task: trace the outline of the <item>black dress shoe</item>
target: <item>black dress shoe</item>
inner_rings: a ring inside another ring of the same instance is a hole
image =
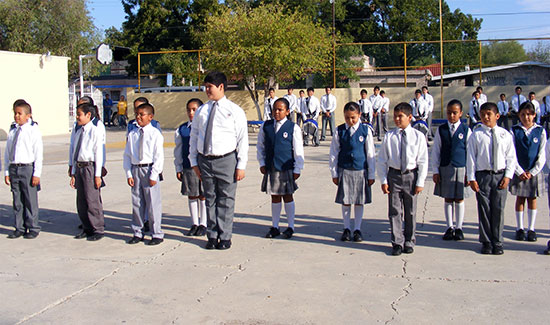
[[[158,245],[164,241],[163,238],[153,238],[146,244],[151,246]]]
[[[504,254],[503,247],[500,245],[495,245],[492,250],[492,254],[495,255],[500,255]]]
[[[546,255],[550,255],[550,241],[548,241],[547,245],[547,249],[543,251],[545,252],[542,252]]]
[[[456,241],[464,240],[464,235],[462,229],[458,228],[459,229],[455,229],[455,233],[453,239]]]
[[[287,239],[288,239],[292,238],[294,231],[292,228],[288,227],[282,234],[282,238]]]
[[[519,241],[524,241],[526,239],[525,232],[523,229],[520,229],[516,231],[516,234],[515,239]]]
[[[20,231],[16,230],[14,231],[7,236],[7,238],[12,239],[18,238],[24,235],[24,233]]]
[[[414,248],[410,246],[404,246],[403,253],[408,254],[412,254],[414,252]]]
[[[265,236],[265,238],[274,238],[280,235],[280,230],[278,228],[272,227],[271,227],[269,231]]]
[[[452,228],[448,228],[443,236],[443,240],[453,240],[454,236],[454,229]]]
[[[216,248],[217,244],[218,244],[218,240],[215,238],[209,238],[207,244],[206,243],[205,249],[211,250],[212,249]]]
[[[360,230],[355,230],[353,233],[353,241],[356,242],[362,242],[363,239],[362,234]]]
[[[147,222],[146,220],[142,229],[142,232],[146,233],[150,231],[150,224],[148,219]]]
[[[392,249],[392,253],[391,251],[392,256],[400,256],[402,253],[402,247],[399,245],[394,245]]]
[[[491,254],[492,252],[492,245],[489,243],[482,243],[481,254],[486,254],[484,255]]]
[[[34,231],[29,231],[29,232],[24,234],[23,237],[27,239],[35,239],[39,234],[38,232]]]
[[[103,238],[104,236],[104,234],[94,233],[96,234],[93,234],[87,237],[87,240],[90,241],[97,241]]]
[[[531,230],[528,230],[527,237],[527,241],[533,242],[537,241],[537,239],[536,232]]]
[[[193,225],[187,233],[186,236],[195,236],[197,232],[198,228],[198,226],[197,225]]]
[[[143,241],[143,237],[140,237],[134,236],[129,240],[128,239],[127,244],[136,244],[142,241]]]
[[[83,225],[81,223],[78,227],[78,229],[83,229]]]
[[[231,240],[220,240],[216,247],[216,249],[221,250],[226,250],[230,248],[231,246]]]
[[[350,241],[351,239],[351,233],[350,229],[346,228],[346,230],[345,228],[341,237],[341,241]]]
[[[84,231],[82,231],[82,232],[75,236],[73,237],[76,239],[82,239],[88,237],[88,234]]]
[[[198,236],[200,237],[205,235],[207,230],[207,229],[204,225],[200,225],[197,230],[194,236]]]

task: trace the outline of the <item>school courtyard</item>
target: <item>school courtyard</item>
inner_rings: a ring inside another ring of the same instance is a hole
[[[256,134],[250,133],[250,149],[246,177],[238,186],[233,245],[228,251],[205,251],[206,238],[184,237],[191,224],[186,198],[181,196],[173,165],[173,130],[165,130],[165,163],[162,190],[164,243],[157,246],[129,245],[124,242],[130,238],[131,198],[122,167],[124,132],[108,130],[106,186],[102,192],[106,224],[106,238],[96,242],[72,239],[79,232],[74,190],[70,188],[67,173],[69,135],[44,137],[44,166],[39,195],[42,231],[37,239],[6,239],[7,234],[12,231],[11,193],[7,185],[0,186],[0,298],[0,324],[170,324],[309,324],[492,323],[546,323],[550,317],[550,257],[542,254],[550,235],[547,198],[542,196],[538,201],[537,242],[518,242],[513,239],[515,232],[514,197],[508,196],[504,234],[504,256],[480,255],[479,250],[475,196],[466,200],[465,240],[458,242],[440,239],[446,228],[443,212],[443,200],[432,195],[434,185],[429,174],[424,191],[418,198],[417,223],[417,245],[412,255],[392,256],[387,211],[387,197],[381,194],[379,180],[374,185],[373,203],[366,206],[362,230],[365,240],[360,243],[340,242],[342,223],[340,206],[334,203],[336,188],[332,183],[328,166],[329,140],[317,148],[305,147],[306,162],[296,195],[296,234],[291,240],[263,238],[271,225],[270,196],[260,192],[261,175],[256,157]],[[5,140],[0,145],[3,160]],[[281,228],[287,228],[283,214]]]

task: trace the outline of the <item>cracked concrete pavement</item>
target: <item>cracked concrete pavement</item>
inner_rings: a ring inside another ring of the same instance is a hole
[[[417,221],[417,246],[413,255],[390,256],[389,229],[387,218],[387,198],[380,193],[378,181],[374,186],[373,204],[366,206],[363,225],[364,243],[343,243],[338,240],[342,229],[340,206],[334,203],[336,188],[332,183],[328,169],[328,141],[317,148],[305,147],[306,167],[298,182],[300,188],[296,194],[296,236],[290,240],[262,238],[270,226],[270,197],[259,191],[261,177],[255,157],[255,134],[250,135],[251,144],[246,177],[238,186],[233,246],[229,251],[208,251],[204,250],[205,238],[183,237],[190,224],[187,200],[179,194],[179,185],[175,177],[172,149],[173,131],[165,131],[165,180],[162,184],[164,244],[154,247],[124,244],[130,237],[130,194],[122,168],[123,132],[108,130],[107,186],[102,192],[106,221],[106,238],[94,243],[71,238],[78,232],[74,190],[69,188],[66,167],[69,136],[45,137],[45,162],[40,199],[42,234],[34,240],[4,238],[12,229],[11,194],[7,186],[0,187],[0,250],[4,259],[0,269],[0,324],[89,324],[106,323],[243,324],[416,323],[467,322],[490,323],[514,322],[543,323],[550,317],[550,311],[546,306],[550,297],[549,258],[541,254],[549,238],[547,198],[540,198],[537,225],[539,240],[534,243],[514,241],[515,221],[513,211],[514,198],[509,195],[506,208],[505,251],[504,256],[485,256],[478,253],[476,204],[474,198],[466,199],[465,242],[447,242],[440,240],[445,228],[442,200],[433,196],[433,184],[429,179],[419,199]],[[281,227],[286,227],[286,219],[283,215]],[[5,141],[0,146],[4,153]]]

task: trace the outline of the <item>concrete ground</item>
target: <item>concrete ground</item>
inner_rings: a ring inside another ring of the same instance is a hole
[[[263,238],[270,225],[270,197],[259,190],[261,177],[256,159],[255,134],[251,134],[251,143],[246,178],[238,185],[233,245],[229,251],[204,250],[206,239],[182,236],[191,225],[186,198],[181,197],[173,166],[173,131],[164,132],[166,143],[165,180],[162,184],[165,242],[158,246],[128,245],[124,242],[131,237],[130,223],[131,213],[130,194],[122,168],[124,132],[108,130],[107,185],[102,192],[107,229],[105,238],[97,243],[73,239],[79,223],[76,213],[75,192],[68,186],[67,167],[68,136],[45,137],[45,161],[40,199],[42,232],[36,240],[4,238],[12,229],[11,195],[8,186],[0,186],[0,252],[3,257],[0,267],[0,324],[57,324],[173,323],[180,324],[261,324],[468,323],[545,323],[550,317],[548,302],[550,298],[549,257],[541,254],[549,238],[547,198],[540,198],[537,226],[539,239],[536,243],[515,241],[514,198],[509,195],[506,210],[505,255],[497,256],[479,254],[476,201],[474,197],[466,200],[465,241],[447,242],[441,239],[445,226],[442,199],[434,197],[431,173],[418,203],[417,246],[413,255],[392,256],[387,211],[387,198],[381,194],[378,180],[374,187],[373,203],[366,207],[362,230],[366,239],[361,243],[339,242],[342,226],[340,206],[334,203],[336,188],[332,183],[328,169],[328,141],[317,148],[305,147],[306,166],[298,182],[296,234],[291,240]],[[0,143],[3,154],[6,141]],[[284,217],[281,227],[287,227]]]

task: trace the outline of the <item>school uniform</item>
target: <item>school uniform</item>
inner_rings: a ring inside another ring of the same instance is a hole
[[[337,106],[336,97],[331,94],[326,94],[321,97],[320,105],[323,114],[322,117],[322,122],[321,141],[324,141],[326,138],[325,133],[326,135],[326,129],[328,123],[330,127],[331,135],[332,137],[334,133],[335,121],[335,116],[334,114]],[[329,116],[324,115],[328,112]]]
[[[493,253],[499,253],[498,250],[502,251],[502,234],[504,222],[504,211],[508,189],[499,189],[498,186],[504,177],[512,179],[516,166],[516,154],[512,135],[506,130],[497,126],[491,129],[485,125],[481,124],[473,130],[467,145],[467,164],[466,168],[468,181],[477,181],[480,190],[476,194],[478,206],[479,228],[480,235],[478,240],[484,245],[483,249],[493,249]]]
[[[427,117],[428,109],[428,104],[421,96],[420,98],[416,98],[412,99],[409,103],[411,106],[413,110],[412,115],[413,113],[413,119],[414,121],[419,120],[426,121]]]
[[[470,128],[472,128],[477,124],[481,122],[480,112],[481,104],[479,100],[474,98],[469,102],[469,106]]]
[[[75,187],[77,191],[77,210],[82,226],[83,232],[88,236],[104,234],[104,217],[100,189],[95,187],[95,177],[102,177],[102,170],[105,161],[104,142],[104,134],[100,126],[91,121],[86,124],[75,128],[71,135],[71,143],[69,155],[69,159],[71,162],[71,174],[75,179]]]
[[[265,121],[273,119],[273,106],[274,102],[279,98],[275,96],[274,98],[268,97],[265,99],[264,104],[264,113],[263,120]]]
[[[237,185],[235,178],[236,169],[245,170],[248,159],[248,144],[247,121],[244,111],[237,105],[229,100],[225,96],[218,101],[210,100],[199,108],[195,114],[190,140],[190,151],[189,158],[192,167],[197,165],[200,170],[207,207],[208,225],[207,235],[210,241],[224,240],[229,241],[232,236],[235,197]]]
[[[136,120],[134,119],[130,121],[129,120],[127,127],[127,135],[133,130],[139,128],[139,125],[138,125]],[[158,121],[154,119],[149,123],[154,127],[157,128],[161,133],[162,131],[159,121]]]
[[[373,113],[372,104],[369,99],[365,99],[361,98],[357,102],[361,109],[361,122],[363,123],[367,123],[371,124],[373,121]]]
[[[517,163],[514,176],[510,182],[509,190],[512,195],[530,198],[538,197],[544,192],[544,183],[542,170],[546,160],[546,154],[545,150],[547,139],[545,130],[540,125],[536,124],[527,130],[523,125],[519,124],[512,127],[512,132],[516,151]],[[531,173],[532,178],[528,180],[520,181],[519,176],[527,171]]]
[[[388,130],[387,117],[389,113],[390,107],[390,99],[387,97],[382,97],[382,110],[380,114],[381,114],[382,129],[384,132],[384,134],[386,134]]]
[[[515,94],[511,97],[510,104],[510,108],[509,112],[511,116],[512,121],[512,125],[514,125],[518,123],[519,119],[519,107],[520,107],[522,103],[526,102],[527,100],[524,95],[519,94]]]
[[[318,130],[318,125],[317,120],[321,110],[320,103],[318,99],[314,96],[306,97],[305,102],[305,111],[303,115],[304,125],[303,124],[304,132],[304,144],[307,145],[310,135],[312,136],[312,140],[316,146],[319,145]],[[309,121],[313,126],[305,124]]]
[[[372,105],[373,114],[374,121],[373,119],[372,123],[374,127],[374,136],[376,136],[380,141],[381,131],[381,114],[379,114],[383,104],[382,101],[382,97],[379,95],[372,94],[369,98],[370,101]],[[376,116],[375,118],[374,116],[375,114]]]
[[[535,121],[538,124],[542,123],[541,122],[541,106],[539,102],[535,99],[533,100],[529,100],[529,102],[531,102],[534,107],[536,116]]]
[[[39,186],[32,186],[32,177],[41,177],[43,158],[43,145],[41,133],[37,123],[30,119],[24,125],[12,124],[9,131],[4,154],[4,160],[5,176],[10,176],[10,184],[13,201],[13,207],[15,220],[14,224],[15,230],[25,234],[27,232],[39,234],[41,228],[39,222],[38,192],[40,188]]]
[[[500,100],[497,104],[498,109],[500,116],[498,120],[497,125],[506,129],[509,130],[508,119],[509,106],[508,102]]]
[[[295,115],[297,115],[297,113],[299,110],[298,103],[298,99],[296,95],[292,94],[287,94],[283,96],[289,103],[289,115],[292,122],[295,122],[296,120],[294,116]]]
[[[541,126],[545,129],[547,137],[550,136],[550,109],[549,105],[548,105],[543,102],[540,107],[541,113]]]
[[[305,121],[303,117],[305,116],[307,109],[306,101],[306,97],[298,97],[297,99],[296,120],[296,124],[301,127],[302,123]]]
[[[165,236],[161,229],[162,215],[162,210],[160,180],[159,176],[163,169],[164,160],[163,137],[159,130],[150,123],[145,126],[133,129],[129,134],[124,153],[123,165],[127,178],[133,178],[135,185],[131,188],[132,198],[132,229],[134,233],[134,237],[143,238],[142,228],[143,228],[146,214],[148,217],[152,237],[161,239]],[[149,179],[157,182],[154,186],[150,186]]]
[[[430,140],[433,136],[431,129],[432,123],[432,119],[434,107],[434,100],[432,95],[428,93],[422,93],[422,97],[427,104],[427,116],[426,120],[429,130],[428,137]]]
[[[388,214],[392,233],[391,240],[394,247],[398,246],[402,248],[413,248],[416,242],[415,236],[417,197],[414,193],[416,187],[423,187],[428,170],[428,154],[426,136],[419,131],[414,129],[409,125],[405,129],[395,128],[384,137],[379,153],[377,170],[382,184],[388,184],[390,193]],[[405,228],[403,232],[403,219],[405,224]]]

